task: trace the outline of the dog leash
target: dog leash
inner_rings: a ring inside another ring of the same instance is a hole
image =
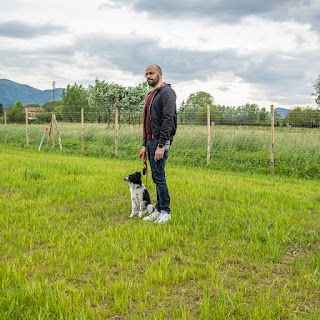
[[[148,168],[147,161],[145,158],[144,163],[143,174],[146,175],[146,189],[148,186],[148,170],[149,172]]]
[[[146,157],[145,159],[142,158],[142,154],[140,152],[140,158],[144,160],[143,164],[144,164],[143,170],[142,171],[143,175],[147,176],[146,177],[146,189],[148,186],[148,166]]]

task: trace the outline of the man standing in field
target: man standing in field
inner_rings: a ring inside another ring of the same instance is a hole
[[[146,97],[145,102],[143,116],[143,146],[140,153],[141,158],[145,159],[148,158],[151,169],[153,182],[156,184],[156,191],[157,201],[154,212],[150,215],[144,218],[145,221],[151,221],[155,220],[156,223],[165,223],[171,219],[170,204],[170,196],[166,180],[165,171],[165,165],[168,157],[169,149],[176,131],[177,126],[176,95],[170,84],[166,84],[162,79],[163,74],[159,65],[151,65],[147,67],[145,75],[147,82],[153,89]]]

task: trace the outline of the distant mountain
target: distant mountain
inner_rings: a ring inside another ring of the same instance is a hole
[[[283,108],[275,108],[275,111],[279,113],[281,117],[282,118],[286,118],[288,114],[290,111],[289,109]]]
[[[0,79],[0,101],[5,108],[9,107],[19,101],[24,105],[29,104],[38,104],[42,105],[43,103],[48,102],[53,100],[53,89],[44,90],[40,90],[24,84],[20,84],[16,82],[10,80],[4,79]],[[61,100],[61,95],[64,88],[55,88],[55,100]]]

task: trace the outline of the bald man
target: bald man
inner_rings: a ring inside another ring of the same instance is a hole
[[[152,91],[146,96],[143,115],[143,145],[140,153],[142,158],[149,160],[153,181],[156,185],[156,191],[157,201],[154,212],[142,220],[146,221],[154,221],[157,223],[166,223],[171,219],[170,200],[170,196],[167,184],[165,172],[165,166],[173,139],[176,132],[177,125],[176,94],[169,84],[165,83],[162,78],[163,74],[160,66],[154,64],[148,66],[146,69],[145,77],[148,84],[152,87]]]

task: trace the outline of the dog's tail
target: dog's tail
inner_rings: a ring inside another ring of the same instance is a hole
[[[147,205],[146,208],[147,212],[150,214],[154,211],[154,207],[151,203]]]

